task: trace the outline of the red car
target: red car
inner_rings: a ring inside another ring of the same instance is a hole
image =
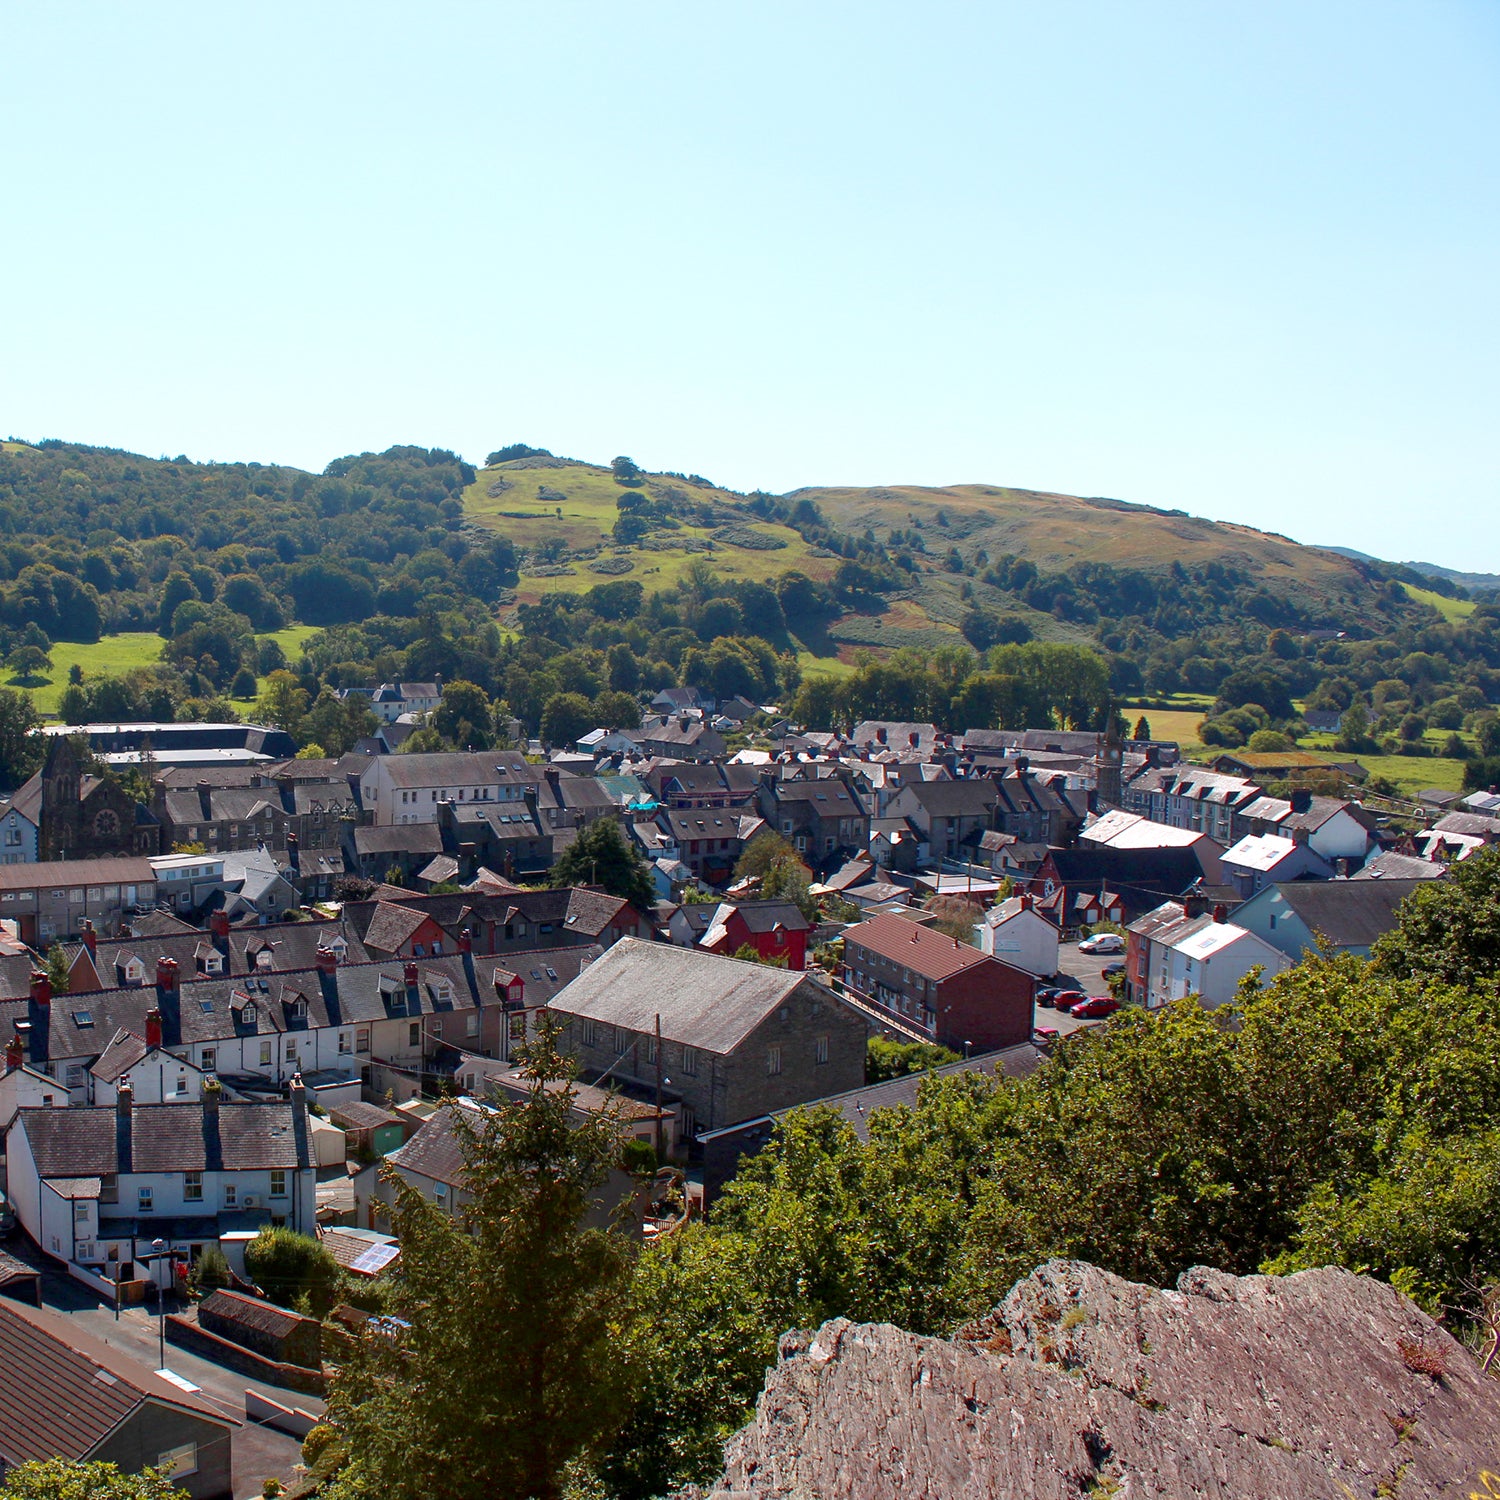
[[[1057,1010],[1066,1012],[1070,1011],[1072,1006],[1083,1001],[1087,998],[1082,991],[1071,989],[1064,989],[1056,992],[1048,1003]]]
[[[1089,997],[1073,1005],[1070,1012],[1074,1017],[1091,1018],[1101,1018],[1109,1016],[1119,1009],[1119,1002],[1109,995]]]

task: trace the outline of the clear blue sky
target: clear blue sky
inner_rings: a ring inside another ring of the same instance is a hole
[[[474,460],[509,440],[780,491],[809,484],[994,482],[1156,503],[1390,555],[1500,571],[1500,380],[1500,7],[1491,1],[1223,3],[725,4],[13,4],[3,7],[0,433],[319,468],[338,454],[402,442],[452,446]]]

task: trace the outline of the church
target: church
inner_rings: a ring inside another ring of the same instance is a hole
[[[85,771],[77,747],[69,736],[51,735],[45,766],[16,792],[12,802],[33,818],[38,827],[38,858],[42,861],[89,859],[131,854],[152,855],[160,853],[160,826],[154,815],[111,780]]]

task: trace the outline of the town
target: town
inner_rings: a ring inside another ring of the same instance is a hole
[[[390,1208],[402,1181],[454,1215],[472,1198],[452,1110],[502,1110],[527,1090],[517,1059],[549,1022],[574,1065],[574,1109],[620,1111],[661,1191],[640,1195],[633,1232],[653,1238],[705,1213],[791,1110],[826,1103],[855,1125],[911,1092],[911,1071],[881,1080],[871,1063],[881,1045],[940,1070],[1023,1077],[1044,1066],[1059,1041],[1127,1007],[1152,1013],[1186,997],[1217,1008],[1315,952],[1368,955],[1412,890],[1497,840],[1500,795],[1433,795],[1425,829],[1400,828],[1351,793],[1267,795],[1240,756],[1189,765],[1173,743],[1046,729],[945,733],[928,723],[862,722],[847,735],[790,722],[774,708],[685,688],[662,691],[634,724],[599,726],[572,743],[483,752],[392,753],[441,701],[442,684],[389,683],[368,691],[382,730],[340,760],[295,759],[280,731],[247,725],[121,724],[49,729],[43,768],[0,807],[7,855],[0,869],[0,1101],[5,1225],[18,1231],[1,1255],[0,1452],[83,1458],[118,1451],[122,1406],[100,1410],[97,1429],[58,1432],[49,1362],[100,1360],[95,1325],[155,1321],[165,1359],[116,1368],[138,1452],[167,1454],[190,1495],[230,1494],[240,1445],[291,1475],[325,1389],[326,1325],[256,1286],[257,1245],[286,1230],[324,1246],[348,1281],[372,1280],[400,1265]],[[149,803],[85,767],[100,763],[148,770]],[[218,1396],[255,1383],[233,1420],[175,1367],[187,1362]],[[322,1312],[358,1324],[371,1315],[344,1302]]]

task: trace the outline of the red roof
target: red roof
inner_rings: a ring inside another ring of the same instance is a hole
[[[942,980],[975,965],[999,962],[967,944],[897,915],[883,913],[845,932],[845,945],[853,943],[896,962],[929,980]]]

